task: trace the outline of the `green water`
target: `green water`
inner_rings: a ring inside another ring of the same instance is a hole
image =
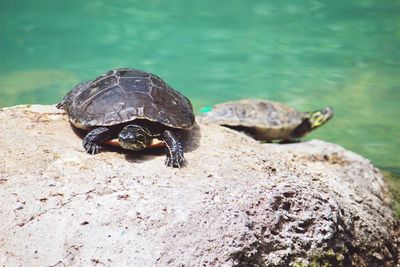
[[[274,1],[246,1],[230,0],[210,1],[162,0],[142,1],[64,0],[54,1],[34,0],[0,1],[0,107],[24,103],[55,103],[78,82],[90,79],[114,67],[133,67],[155,73],[189,97],[197,111],[203,106],[223,101],[249,97],[267,98],[285,102],[302,110],[312,110],[328,105],[335,108],[335,118],[326,125],[308,136],[338,143],[371,159],[379,166],[400,173],[400,74],[400,0]]]

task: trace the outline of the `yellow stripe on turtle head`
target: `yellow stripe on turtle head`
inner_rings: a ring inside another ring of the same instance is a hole
[[[311,125],[311,128],[314,129],[321,126],[322,125],[328,121],[333,115],[333,109],[330,107],[329,107],[324,108],[324,109],[313,112],[308,113],[307,117]]]

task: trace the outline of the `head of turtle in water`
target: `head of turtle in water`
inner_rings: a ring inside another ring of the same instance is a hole
[[[320,110],[315,111],[306,113],[306,115],[303,121],[300,125],[295,128],[291,134],[291,138],[299,138],[303,136],[313,130],[321,126],[327,122],[328,120],[332,118],[333,114],[333,108],[328,106]]]

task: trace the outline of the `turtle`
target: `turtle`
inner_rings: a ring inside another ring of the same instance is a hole
[[[200,116],[202,122],[217,124],[223,126],[246,133],[257,140],[270,142],[276,140],[280,140],[283,142],[291,142],[295,141],[311,131],[319,127],[328,121],[333,115],[333,108],[329,106],[319,110],[310,112],[301,112],[285,104],[265,99],[241,99],[243,100],[232,101],[221,103],[214,106]]]
[[[87,132],[82,142],[84,149],[91,154],[99,153],[103,143],[117,138],[120,146],[125,149],[140,151],[150,146],[154,139],[160,140],[164,143],[166,157],[165,164],[170,167],[180,167],[184,161],[182,138],[182,133],[193,128],[195,124],[195,118],[192,105],[189,99],[169,85],[159,77],[149,72],[128,68],[120,68],[111,70],[96,78],[76,85],[63,99],[56,107],[65,110],[72,125]]]

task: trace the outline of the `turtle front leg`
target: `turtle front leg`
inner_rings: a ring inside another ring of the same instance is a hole
[[[102,143],[107,140],[112,139],[111,131],[109,128],[105,127],[98,127],[89,132],[84,138],[82,144],[86,151],[87,152],[93,155],[97,153],[98,153],[99,149],[101,149],[101,143]]]
[[[165,164],[169,167],[176,167],[180,168],[184,161],[184,156],[182,143],[181,142],[172,131],[168,130],[165,130],[162,136],[162,138],[165,144],[165,149],[166,157]]]

